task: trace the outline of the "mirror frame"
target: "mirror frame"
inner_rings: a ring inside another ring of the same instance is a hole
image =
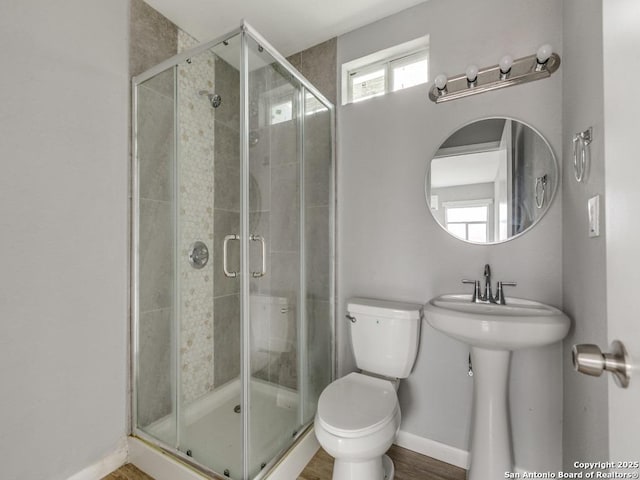
[[[423,190],[425,203],[432,219],[439,227],[451,237],[466,244],[482,246],[500,245],[518,238],[530,231],[545,217],[553,204],[561,181],[559,163],[555,152],[547,138],[536,128],[530,124],[514,117],[493,115],[485,117],[477,118],[460,125],[450,132],[439,144],[428,160],[427,166],[423,182]],[[434,214],[430,202],[430,196],[427,183],[428,181],[430,186],[431,169],[431,163],[443,143],[459,130],[479,121],[496,119],[515,121],[520,123],[526,126],[536,133],[544,142],[551,154],[556,181],[551,192],[549,201],[539,217],[528,227],[523,231],[504,240],[482,243],[463,239],[454,235],[446,229],[446,227],[440,223]]]

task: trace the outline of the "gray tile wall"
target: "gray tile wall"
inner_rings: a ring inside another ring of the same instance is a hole
[[[173,198],[171,188],[173,165],[174,137],[173,132],[174,126],[173,71],[168,71],[155,77],[139,87],[138,136],[140,211],[140,315],[138,407],[138,424],[143,427],[170,413],[172,408],[172,379],[174,372],[171,355],[172,335],[171,323],[173,308],[172,300],[173,278]],[[141,0],[131,0],[130,7],[129,75],[135,76],[175,54],[177,50],[177,27]]]
[[[179,243],[178,272],[180,282],[177,294],[179,298],[180,358],[180,383],[181,397],[186,406],[211,391],[214,383],[213,290],[214,262],[210,261],[202,269],[194,269],[188,260],[189,249],[194,242],[203,241],[211,251],[215,233],[213,214],[214,192],[214,126],[215,110],[206,96],[199,94],[204,90],[210,92],[215,89],[215,55],[208,50],[191,57],[190,61],[177,66],[178,91],[178,126],[177,131],[179,159],[179,199],[178,222]],[[178,51],[182,52],[197,45],[198,41],[180,29],[178,35]]]
[[[330,101],[335,105],[337,97],[337,38],[333,38],[324,42],[292,55],[286,59],[297,69]]]
[[[129,68],[130,76],[135,76],[158,64],[177,53],[177,26],[142,0],[130,0],[130,35]]]
[[[239,122],[240,104],[239,71],[219,57],[215,60],[215,92],[222,96],[222,103],[215,111],[214,132],[214,229],[215,233],[213,250],[214,270],[214,389],[240,376],[240,284],[238,278],[227,278],[223,272],[223,242],[225,235],[240,233],[240,146]],[[228,260],[230,270],[238,271],[240,267],[239,242],[230,241]]]

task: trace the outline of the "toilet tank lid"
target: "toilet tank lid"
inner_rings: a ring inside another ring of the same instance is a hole
[[[347,309],[351,314],[363,314],[367,315],[389,317],[393,318],[414,320],[422,318],[422,305],[388,300],[372,299],[368,298],[356,297],[348,300]]]

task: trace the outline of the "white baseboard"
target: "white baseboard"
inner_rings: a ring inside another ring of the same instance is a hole
[[[468,468],[469,454],[467,451],[460,449],[429,439],[406,432],[400,431],[395,443],[399,446],[453,465],[466,469]]]
[[[68,480],[99,480],[120,467],[127,462],[128,454],[128,445],[126,437],[123,437],[119,442],[115,451],[106,456],[94,464],[71,476]]]
[[[469,463],[469,452],[465,450],[460,449],[429,439],[406,432],[400,431],[396,440],[396,445],[464,469],[468,469]],[[515,465],[513,471],[523,478],[525,473],[530,473],[530,471]]]

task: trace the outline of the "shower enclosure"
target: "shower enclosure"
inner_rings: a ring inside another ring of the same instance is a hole
[[[183,52],[133,79],[133,247],[132,268],[133,434],[211,475],[239,479],[261,479],[313,421],[319,395],[334,376],[334,211],[333,106],[250,26],[243,24],[238,30],[206,44],[194,46],[189,38],[177,38]]]

